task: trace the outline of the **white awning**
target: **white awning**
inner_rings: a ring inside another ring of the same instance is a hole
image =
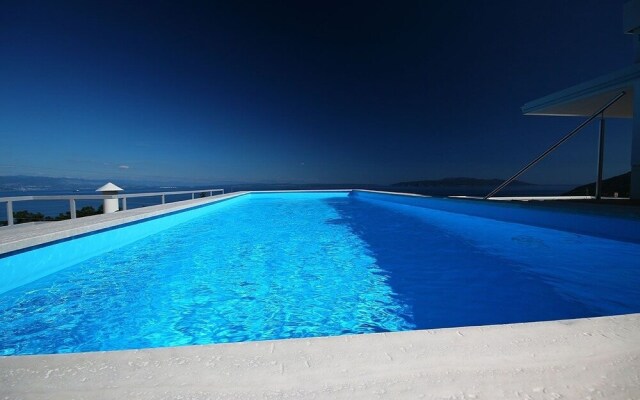
[[[627,93],[605,112],[605,116],[610,117],[633,118],[633,91],[634,83],[640,82],[640,63],[632,66],[568,88],[527,103],[521,108],[524,115],[573,116],[589,116],[595,112],[622,91]]]

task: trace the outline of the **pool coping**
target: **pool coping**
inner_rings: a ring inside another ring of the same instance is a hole
[[[110,213],[60,221],[56,221],[39,224],[30,224],[25,226],[17,225],[0,229],[0,256],[17,251],[99,231],[116,227],[121,225],[133,223],[183,210],[214,203],[249,194],[251,192],[243,191],[189,200],[180,201]]]
[[[623,399],[640,398],[640,313],[619,316],[514,324],[326,337],[134,350],[50,355],[0,357],[0,396],[5,399],[89,399],[94,400],[120,398],[153,399],[285,399],[294,398],[327,399],[415,398],[438,399],[549,399],[564,398]]]

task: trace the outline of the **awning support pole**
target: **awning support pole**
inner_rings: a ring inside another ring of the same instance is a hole
[[[536,158],[521,169],[515,174],[506,180],[494,190],[484,197],[485,200],[492,197],[509,184],[533,166],[543,159],[550,153],[581,130],[593,120],[603,113],[618,100],[626,94],[626,92],[622,91],[597,111],[592,114],[589,118],[563,137],[557,142]]]
[[[602,112],[599,127],[599,138],[598,155],[597,174],[595,194],[596,199],[601,199],[602,186],[603,168],[604,155],[605,135],[605,123],[604,114]]]

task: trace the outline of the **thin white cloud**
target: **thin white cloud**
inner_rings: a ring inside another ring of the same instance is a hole
[[[119,165],[118,168],[121,169],[128,169],[131,168],[127,165]]]

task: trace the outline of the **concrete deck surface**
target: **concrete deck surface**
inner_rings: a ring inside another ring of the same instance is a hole
[[[368,399],[640,399],[640,313],[621,316],[546,322],[346,336],[106,352],[0,358],[0,398],[9,399]]]

